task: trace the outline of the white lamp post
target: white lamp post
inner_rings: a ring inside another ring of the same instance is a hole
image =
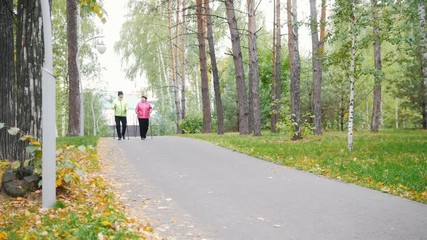
[[[56,115],[56,86],[55,79],[53,75],[53,62],[52,37],[50,11],[50,6],[48,0],[42,0],[41,4],[43,23],[44,47],[44,62],[42,67],[43,71],[42,72],[42,115],[43,145],[42,174],[43,181],[42,204],[42,208],[49,208],[53,206],[56,200],[56,121],[55,119]]]
[[[92,40],[105,37],[106,36],[100,35],[98,35],[90,38],[84,41],[79,47],[77,51],[76,58],[78,77],[80,89],[80,136],[84,136],[84,97],[82,84],[80,76],[80,65],[78,62],[80,50],[83,45]],[[106,46],[102,41],[97,44],[97,49],[100,54],[103,54],[106,50]]]

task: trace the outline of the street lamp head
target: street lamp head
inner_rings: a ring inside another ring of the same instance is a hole
[[[106,45],[101,41],[97,44],[97,49],[100,54],[101,54],[105,53],[106,49]]]

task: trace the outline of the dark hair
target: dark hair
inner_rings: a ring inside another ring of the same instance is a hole
[[[146,96],[142,96],[141,98],[145,98],[147,101],[147,97]]]
[[[123,92],[122,91],[118,91],[118,96],[123,95]]]

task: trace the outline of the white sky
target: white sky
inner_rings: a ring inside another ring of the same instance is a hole
[[[106,69],[102,73],[102,79],[109,84],[106,90],[116,92],[120,90],[128,93],[129,92],[134,89],[133,83],[126,79],[123,71],[121,67],[121,57],[115,53],[113,48],[115,43],[120,39],[120,30],[121,26],[125,19],[124,17],[126,13],[126,5],[127,1],[104,1],[104,7],[108,14],[106,23],[102,24],[101,28],[105,37],[103,40],[107,47],[106,52],[102,55],[99,56],[101,66]]]
[[[120,29],[125,20],[125,16],[127,13],[127,0],[116,0],[114,1],[104,1],[104,7],[108,15],[107,22],[101,26],[103,33],[105,36],[104,41],[107,46],[107,50],[104,54],[99,56],[101,66],[105,68],[101,76],[104,82],[108,84],[107,90],[109,91],[116,92],[120,90],[129,93],[136,90],[138,84],[127,80],[121,66],[121,57],[115,53],[113,49],[114,45],[120,38]],[[308,29],[304,26],[299,29],[300,39],[299,46],[301,54],[307,55],[310,51],[311,47],[311,38]],[[266,21],[267,27],[272,26],[273,18],[273,0],[261,0],[261,4],[259,6],[259,11],[265,11]],[[299,14],[298,12],[298,21],[306,20],[309,15],[309,0],[300,0],[298,3]],[[286,18],[285,6],[286,2],[282,1],[282,19]],[[282,34],[287,32],[286,28],[283,28]]]

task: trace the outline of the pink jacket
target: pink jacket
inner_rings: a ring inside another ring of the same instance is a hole
[[[151,118],[150,117],[150,114],[152,109],[152,105],[148,102],[147,101],[145,102],[140,101],[137,105],[135,109],[138,118],[147,119]]]

